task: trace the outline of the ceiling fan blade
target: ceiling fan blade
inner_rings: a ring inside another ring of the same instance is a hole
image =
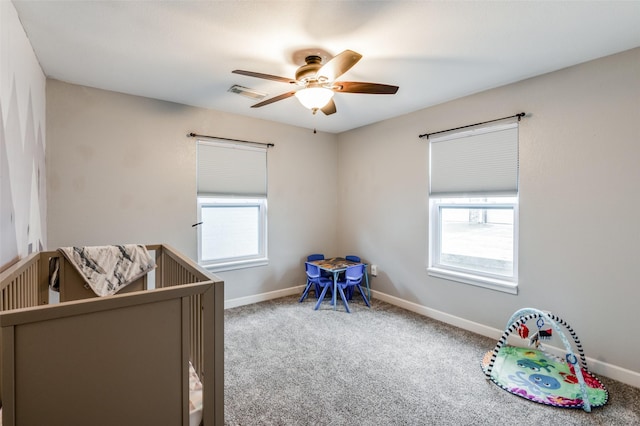
[[[394,94],[398,91],[399,87],[397,86],[383,84],[363,82],[335,82],[334,85],[333,90],[337,92],[350,93],[375,94]]]
[[[295,92],[296,91],[291,91],[268,99],[256,104],[251,106],[251,108],[256,108],[264,106],[284,99],[294,96]]]
[[[333,81],[346,72],[358,62],[363,57],[358,53],[350,50],[346,50],[334,57],[321,67],[316,74],[317,78],[324,77],[329,81]]]
[[[333,99],[328,100],[330,101],[320,110],[326,115],[330,115],[336,113],[336,106]]]
[[[240,74],[242,75],[259,78],[276,81],[285,83],[296,84],[296,80],[289,78],[283,77],[267,74],[249,71],[243,70],[233,70],[232,73]]]

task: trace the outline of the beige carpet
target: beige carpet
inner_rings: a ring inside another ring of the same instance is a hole
[[[372,309],[366,308],[361,300],[353,301],[351,314],[346,314],[341,306],[334,312],[326,301],[318,312],[313,310],[314,297],[298,304],[296,296],[225,310],[225,422],[229,425],[487,425],[491,424],[522,425],[640,425],[640,390],[600,376],[611,396],[607,405],[587,413],[579,409],[566,409],[537,404],[506,392],[484,378],[480,365],[483,355],[495,345],[495,341],[418,315],[373,299]],[[583,342],[588,357],[589,342]]]

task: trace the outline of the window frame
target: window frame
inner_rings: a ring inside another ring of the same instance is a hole
[[[219,272],[268,265],[267,212],[267,197],[249,197],[237,198],[226,196],[198,196],[197,201],[198,225],[197,239],[198,263],[211,272]],[[255,255],[231,257],[212,260],[206,260],[202,259],[203,239],[202,213],[204,208],[225,208],[228,207],[259,207],[258,244],[258,251]]]
[[[452,130],[430,139],[429,152],[429,189],[427,274],[432,276],[514,294],[518,293],[519,201],[519,117],[517,123],[514,117],[507,117],[504,123],[498,124],[467,126],[469,130]],[[440,209],[452,206],[485,209],[493,204],[496,208],[500,205],[514,209],[513,238],[513,274],[510,278],[483,270],[462,268],[447,265],[440,262],[442,224],[440,216]]]
[[[428,275],[449,280],[514,294],[518,293],[518,274],[519,220],[518,197],[503,198],[499,197],[485,197],[475,196],[471,198],[461,197],[453,199],[449,198],[430,198],[429,219],[429,255],[427,271]],[[442,208],[489,209],[513,209],[513,275],[509,277],[478,270],[456,267],[440,263],[442,232],[441,213]]]

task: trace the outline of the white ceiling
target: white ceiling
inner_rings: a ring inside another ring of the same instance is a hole
[[[202,107],[336,133],[607,55],[640,46],[640,1],[473,1],[135,1],[32,1],[12,0],[46,76],[72,83]],[[292,89],[287,84],[232,74],[235,68],[292,78],[299,64],[294,63],[295,52],[304,49],[321,49],[335,55],[348,48],[362,54],[364,58],[339,79],[390,84],[401,87],[396,95],[335,94],[337,114],[314,116],[293,97],[261,108],[249,108],[255,101],[227,91],[235,83],[276,96]]]

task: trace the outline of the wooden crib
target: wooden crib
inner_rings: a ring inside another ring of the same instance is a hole
[[[2,426],[47,425],[51,426],[94,425],[189,425],[189,374],[191,362],[202,383],[202,425],[223,425],[223,344],[224,282],[167,245],[146,245],[151,255],[154,251],[157,267],[154,272],[139,279],[116,295],[98,298],[89,290],[73,266],[57,250],[31,254],[0,274],[1,380]],[[60,262],[60,303],[49,304],[49,264],[56,257]]]

